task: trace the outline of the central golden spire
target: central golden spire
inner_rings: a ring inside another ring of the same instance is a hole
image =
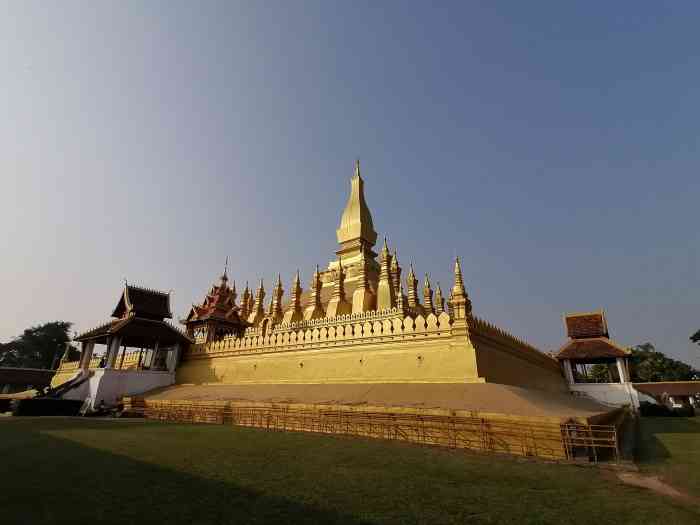
[[[350,251],[359,253],[359,243],[365,243],[369,249],[376,243],[377,234],[373,226],[372,217],[364,196],[364,182],[360,174],[359,159],[355,165],[355,171],[351,181],[351,191],[337,231],[337,239],[340,244],[342,252]],[[347,255],[357,255],[354,253],[347,253]]]

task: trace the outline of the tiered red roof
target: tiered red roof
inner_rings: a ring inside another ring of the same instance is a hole
[[[556,355],[557,359],[586,360],[625,357],[629,355],[629,351],[610,340],[604,312],[596,312],[569,314],[564,319],[568,335],[570,339],[559,351]]]
[[[201,305],[193,305],[191,310],[185,321],[188,323],[195,321],[202,321],[210,319],[216,319],[235,323],[239,323],[240,319],[238,313],[239,308],[235,303],[236,294],[234,289],[228,286],[228,279],[225,273],[223,274],[219,285],[213,285]]]

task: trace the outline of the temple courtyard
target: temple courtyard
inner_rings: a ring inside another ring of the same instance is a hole
[[[673,497],[620,482],[617,469],[582,467],[377,440],[213,425],[170,424],[136,419],[36,418],[0,418],[0,452],[3,477],[0,483],[0,508],[2,524],[115,523],[207,524],[246,523],[558,523],[639,523],[688,524],[700,522],[700,453],[696,444],[700,438],[700,418],[642,418],[637,477],[657,476],[686,495]]]

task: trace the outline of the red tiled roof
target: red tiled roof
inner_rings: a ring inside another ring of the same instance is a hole
[[[622,348],[606,337],[594,337],[596,338],[578,339],[573,339],[566,343],[559,351],[556,356],[557,359],[589,359],[627,357],[630,352]]]
[[[574,339],[578,339],[600,337],[609,337],[607,323],[603,312],[597,312],[574,314],[569,314],[565,316],[565,322],[568,337]]]
[[[660,396],[665,393],[671,396],[693,395],[700,393],[700,381],[680,381],[676,382],[641,383],[634,383],[634,387],[639,391],[652,396]]]
[[[127,340],[131,338],[141,342],[146,340],[153,341],[160,339],[163,344],[167,344],[182,343],[186,344],[192,342],[188,336],[175,327],[162,320],[157,320],[131,316],[121,319],[113,320],[95,328],[87,331],[75,338],[75,341],[91,341],[104,342],[108,336],[114,335],[118,335],[122,336],[126,345],[131,346]]]
[[[169,301],[169,294],[153,290],[138,287],[131,285],[126,285],[119,301],[112,314],[113,317],[123,318],[127,313],[132,313],[139,317],[160,320],[167,318],[172,318]]]

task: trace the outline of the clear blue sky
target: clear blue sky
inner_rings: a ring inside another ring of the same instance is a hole
[[[0,340],[8,340],[30,325],[57,319],[72,320],[80,331],[106,320],[124,279],[173,292],[174,312],[181,317],[221,273],[226,254],[231,258],[230,273],[238,282],[283,274],[286,289],[297,266],[307,286],[314,264],[326,265],[336,248],[335,230],[346,199],[354,158],[360,157],[375,228],[399,249],[399,259],[449,286],[453,254],[460,254],[475,312],[548,351],[564,342],[562,312],[605,308],[614,338],[626,346],[651,340],[662,351],[700,366],[700,350],[687,340],[700,326],[700,241],[698,232],[700,87],[699,4],[695,2],[442,2],[435,8],[428,2],[21,2],[0,4],[0,146],[2,270],[0,274]]]

